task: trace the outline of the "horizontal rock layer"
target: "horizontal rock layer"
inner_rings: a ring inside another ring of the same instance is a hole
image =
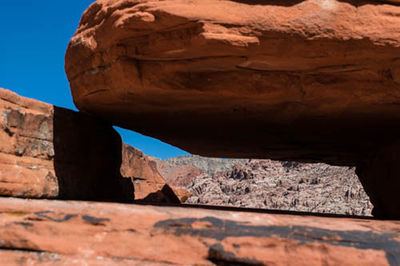
[[[162,140],[196,154],[218,157],[261,158],[315,162],[319,161],[342,165],[354,165],[365,160],[378,148],[398,138],[400,131],[400,30],[400,6],[387,3],[392,1],[287,0],[283,1],[211,0],[198,1],[180,0],[157,1],[143,0],[98,0],[84,13],[77,32],[70,42],[66,55],[66,70],[75,102],[79,109],[102,117],[116,124]]]
[[[41,200],[28,200],[0,198],[0,265],[19,265],[20,261],[42,262],[51,265],[67,265],[70,261],[93,263],[97,265],[141,265],[145,264],[202,265],[336,265],[396,265],[400,263],[400,224],[392,221],[380,221],[376,220],[289,215],[216,210],[128,205],[107,203],[68,202]]]
[[[118,133],[113,129],[111,125],[86,115],[27,98],[21,97],[7,90],[0,89],[0,140],[0,195],[30,198],[54,198],[84,200],[106,200],[133,201],[133,187],[129,179],[122,178],[119,172],[122,160],[121,156],[122,142]]]
[[[139,151],[128,145],[122,145],[121,137],[109,124],[84,114],[61,108],[31,99],[22,97],[8,90],[0,89],[0,196],[8,196],[28,198],[54,198],[80,200],[99,200],[122,201],[145,200],[147,196],[154,202],[171,202],[178,203],[189,196],[185,190],[176,189],[179,196],[166,184],[163,178],[158,172],[154,163]]]

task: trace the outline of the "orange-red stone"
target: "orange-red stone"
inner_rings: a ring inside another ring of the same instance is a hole
[[[205,209],[144,206],[104,203],[70,202],[39,200],[28,200],[0,198],[0,265],[20,265],[21,261],[42,262],[52,265],[69,265],[73,262],[100,265],[157,265],[161,264],[186,265],[372,265],[397,265],[400,260],[400,226],[398,222],[361,219],[289,215],[245,212],[232,209],[228,211]]]
[[[31,99],[25,98],[5,89],[0,89],[0,196],[8,196],[28,198],[54,198],[80,200],[132,201],[139,200],[157,202],[171,202],[178,203],[188,198],[187,192],[175,189],[179,196],[165,182],[163,177],[159,174],[155,163],[142,153],[129,145],[123,145],[119,134],[107,123],[84,114],[61,108]]]
[[[84,13],[78,29],[67,50],[65,67],[75,102],[79,109],[102,117],[113,123],[157,138],[196,154],[219,157],[262,158],[307,161],[319,161],[343,165],[353,165],[365,161],[381,146],[397,139],[400,133],[400,30],[400,6],[391,3],[398,1],[347,0],[286,0],[282,1],[212,0],[193,1],[189,0],[98,0]]]

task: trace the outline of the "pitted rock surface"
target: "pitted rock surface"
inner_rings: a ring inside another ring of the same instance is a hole
[[[224,210],[213,209],[142,206],[127,204],[40,200],[26,200],[11,198],[0,198],[0,264],[5,265],[37,264],[54,265],[88,264],[101,265],[272,265],[398,265],[400,261],[400,226],[398,222],[336,217],[322,217],[306,215],[285,215],[277,213],[249,212],[232,208]]]

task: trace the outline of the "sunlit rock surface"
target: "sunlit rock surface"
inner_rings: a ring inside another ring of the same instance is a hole
[[[98,0],[84,13],[77,32],[70,42],[66,55],[66,69],[75,103],[79,109],[102,117],[116,124],[162,140],[195,154],[216,157],[258,158],[305,161],[320,161],[342,165],[354,165],[367,159],[379,147],[396,139],[400,132],[400,30],[400,6],[385,1],[289,0],[282,1],[212,0],[197,1],[181,0],[156,1]]]

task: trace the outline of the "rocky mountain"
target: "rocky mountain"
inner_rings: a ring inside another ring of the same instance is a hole
[[[158,162],[158,169],[169,184],[187,188],[192,194],[186,203],[273,209],[325,213],[330,213],[354,215],[371,215],[372,206],[356,175],[354,167],[339,167],[320,163],[312,164],[266,160],[238,160],[207,158],[196,156],[182,156]]]
[[[248,159],[230,159],[212,158],[204,157],[196,155],[192,155],[188,156],[181,156],[177,157],[169,158],[165,160],[156,160],[159,162],[165,162],[173,168],[183,166],[193,166],[199,169],[203,172],[209,175],[213,175],[216,172],[225,171],[231,169],[235,164],[239,164],[248,162]]]

